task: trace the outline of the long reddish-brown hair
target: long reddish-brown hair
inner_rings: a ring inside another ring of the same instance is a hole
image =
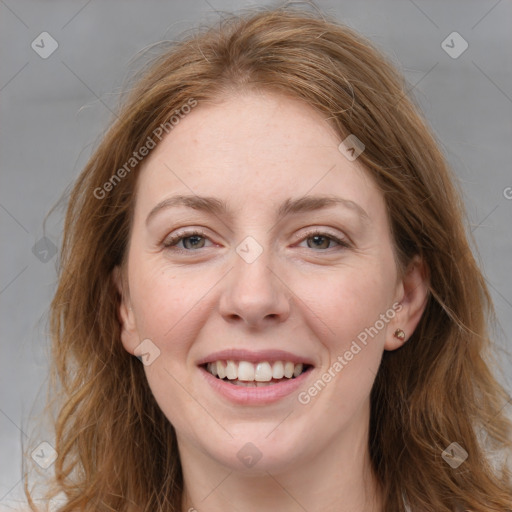
[[[222,20],[217,26],[205,27],[179,41],[162,46],[162,52],[141,71],[119,109],[119,113],[75,183],[69,199],[60,258],[58,287],[51,305],[50,325],[52,340],[51,393],[58,413],[54,423],[57,458],[46,499],[63,492],[67,501],[58,511],[135,511],[180,512],[183,482],[174,429],[157,405],[138,360],[125,351],[120,341],[119,296],[112,279],[113,268],[124,265],[130,233],[138,165],[125,174],[99,199],[98,192],[163,123],[191,99],[201,103],[252,89],[274,91],[300,100],[317,110],[337,131],[341,140],[353,133],[366,145],[358,160],[365,165],[385,197],[400,270],[417,254],[426,264],[430,278],[428,303],[418,327],[403,348],[385,353],[371,393],[370,450],[372,465],[384,492],[384,512],[404,512],[404,497],[413,511],[452,512],[458,506],[477,512],[512,510],[511,471],[505,464],[497,464],[491,454],[511,452],[511,424],[502,410],[509,397],[490,369],[498,366],[488,332],[495,315],[486,285],[472,253],[465,230],[466,218],[459,194],[438,143],[406,91],[408,87],[400,72],[369,41],[325,15],[288,7],[254,10]],[[455,441],[468,453],[468,458],[455,469],[441,455]],[[33,511],[37,509],[26,483],[24,488]]]

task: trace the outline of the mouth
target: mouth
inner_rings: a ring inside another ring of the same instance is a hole
[[[251,362],[243,360],[223,359],[204,363],[199,366],[218,380],[223,381],[234,386],[251,387],[266,387],[284,383],[291,381],[310,371],[313,367],[311,364],[284,360]]]

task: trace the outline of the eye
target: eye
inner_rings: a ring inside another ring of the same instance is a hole
[[[195,250],[205,248],[205,243],[208,238],[204,232],[200,230],[192,230],[188,231],[182,231],[170,236],[166,238],[162,245],[167,249],[174,248],[173,250],[184,252],[192,252]],[[334,242],[340,246],[346,248],[350,247],[348,242],[330,233],[318,230],[306,233],[306,237],[301,238],[308,243],[308,247],[314,249],[319,249],[324,250],[334,248],[330,246]],[[183,247],[178,247],[178,243],[183,243]]]
[[[163,243],[164,248],[176,247],[180,242],[183,242],[183,248],[179,247],[176,249],[179,251],[184,251],[189,252],[194,250],[203,248],[204,244],[207,239],[204,232],[197,230],[193,230],[189,231],[185,231],[179,232],[171,236],[167,237]]]
[[[336,242],[339,246],[347,248],[349,247],[349,243],[345,240],[343,240],[332,234],[318,230],[306,233],[306,237],[302,239],[307,242],[309,248],[320,249],[328,249],[333,247],[329,247],[332,241]],[[309,240],[312,240],[311,244],[310,245]]]

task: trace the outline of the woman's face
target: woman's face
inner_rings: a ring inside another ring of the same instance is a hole
[[[357,159],[351,162],[338,148],[340,140],[322,117],[301,102],[278,95],[249,93],[212,105],[198,104],[149,155],[139,176],[126,274],[128,284],[121,307],[123,346],[132,354],[143,354],[147,379],[159,407],[176,429],[182,461],[191,455],[235,469],[248,471],[285,469],[344,443],[360,448],[367,434],[370,392],[383,352],[401,346],[392,334],[399,326],[410,334],[418,318],[409,311],[406,283],[398,277],[383,197]]]

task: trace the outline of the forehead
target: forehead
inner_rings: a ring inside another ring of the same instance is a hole
[[[185,116],[179,122],[144,161],[138,180],[136,211],[145,215],[157,203],[173,194],[194,194],[220,197],[237,210],[247,208],[266,209],[271,202],[312,194],[336,194],[358,203],[366,210],[376,210],[384,208],[383,200],[368,172],[357,160],[349,161],[338,149],[340,138],[331,125],[317,112],[302,101],[278,94],[252,92],[238,95],[215,102],[201,103]]]

